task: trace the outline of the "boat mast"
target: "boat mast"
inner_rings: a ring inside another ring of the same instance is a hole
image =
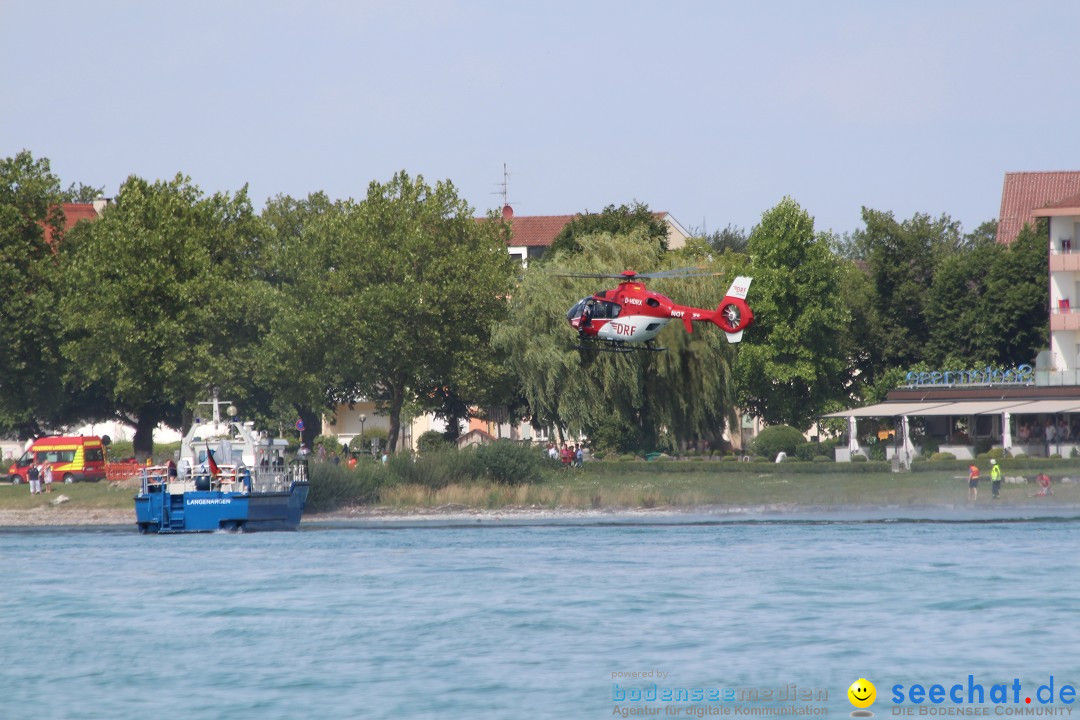
[[[220,405],[223,404],[230,405],[232,401],[220,401],[217,396],[217,392],[215,389],[212,401],[201,401],[196,404],[201,405],[211,405],[213,409],[212,412],[212,420],[215,425],[219,425],[221,423],[220,410]]]

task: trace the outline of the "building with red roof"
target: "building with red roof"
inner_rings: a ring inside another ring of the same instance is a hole
[[[998,224],[997,242],[1009,244],[1016,238],[1025,223],[1035,225],[1036,211],[1047,207],[1080,193],[1080,171],[1041,171],[1039,172],[1010,172],[1005,174]]]
[[[102,199],[89,203],[61,203],[61,208],[65,217],[64,228],[65,232],[69,230],[82,220],[96,220],[107,205],[107,200]],[[45,225],[45,239],[51,246],[54,242],[52,228]]]
[[[907,464],[920,451],[913,445],[908,417],[921,418],[925,435],[951,438],[951,420],[962,416],[979,437],[990,440],[1006,451],[1040,456],[1055,453],[1063,457],[1080,453],[1080,433],[1043,432],[1044,427],[1063,428],[1080,423],[1080,201],[1080,171],[1050,171],[1005,173],[996,241],[1007,245],[1015,240],[1026,223],[1034,226],[1040,217],[1048,220],[1049,288],[1050,351],[1040,352],[1032,365],[971,372],[943,369],[908,373],[904,386],[890,391],[885,402],[825,415],[849,420],[849,448],[837,448],[837,460],[865,453],[858,443],[857,418],[899,418],[898,440],[885,453],[898,464]],[[958,458],[975,459],[975,445],[969,442],[954,444],[939,443],[934,450],[948,451]]]
[[[1049,272],[1050,347],[1052,368],[1064,372],[1070,379],[1069,384],[1080,384],[1080,246],[1077,239],[1080,232],[1080,189],[1032,211],[1033,218],[1047,218],[1049,227]]]
[[[535,216],[516,216],[511,206],[507,204],[503,208],[502,213],[503,219],[511,225],[511,239],[508,244],[508,250],[511,255],[527,266],[529,260],[541,257],[557,236],[567,224],[581,214]],[[673,249],[684,247],[691,234],[668,212],[656,212],[652,214],[664,221],[668,228],[668,248]]]

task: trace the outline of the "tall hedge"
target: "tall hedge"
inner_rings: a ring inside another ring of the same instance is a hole
[[[764,428],[754,439],[752,443],[753,454],[774,460],[779,452],[784,451],[789,457],[794,457],[797,446],[806,442],[804,435],[796,428],[786,425],[777,425]]]

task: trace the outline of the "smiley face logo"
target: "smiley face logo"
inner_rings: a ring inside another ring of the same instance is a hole
[[[864,678],[860,678],[849,687],[848,692],[849,701],[857,708],[867,708],[872,704],[876,698],[876,689],[874,685]]]

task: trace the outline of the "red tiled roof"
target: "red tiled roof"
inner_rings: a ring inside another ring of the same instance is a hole
[[[1080,207],[1080,193],[1077,193],[1052,204],[1046,205],[1043,209],[1072,209]]]
[[[509,208],[504,208],[503,217],[508,220],[511,227],[511,236],[510,245],[515,246],[535,247],[539,246],[546,247],[551,245],[555,238],[570,221],[581,216],[581,213],[566,215],[538,216],[514,216]],[[654,217],[663,218],[667,216],[668,212],[653,212]]]
[[[550,246],[561,230],[572,220],[579,215],[535,216],[516,216],[510,219],[512,233],[510,243],[515,246]]]
[[[77,222],[84,219],[88,219],[92,220],[97,219],[98,215],[93,203],[63,203],[62,207],[66,217],[66,228],[69,229],[74,226]]]
[[[1062,201],[1080,193],[1080,171],[1055,171],[1053,172],[1012,172],[1005,175],[998,225],[997,242],[1007,244],[1016,238],[1025,223],[1034,223],[1033,211]]]
[[[64,230],[70,230],[78,222],[82,220],[94,220],[98,218],[98,214],[92,203],[63,203],[61,206],[65,217]],[[45,240],[52,245],[53,239],[51,227],[45,226]]]

